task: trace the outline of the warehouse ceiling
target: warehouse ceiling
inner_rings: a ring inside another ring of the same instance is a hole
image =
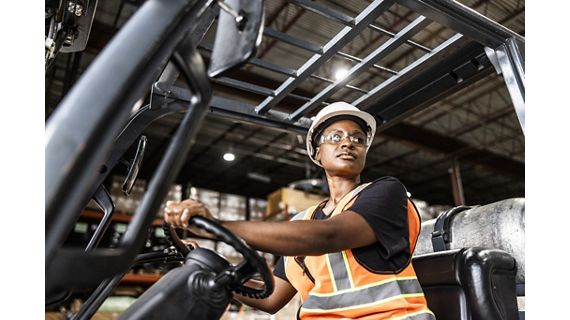
[[[404,183],[413,197],[435,204],[454,205],[450,169],[455,166],[459,168],[466,204],[483,204],[510,197],[524,197],[525,146],[523,133],[502,76],[489,69],[464,84],[462,88],[435,101],[428,101],[385,126],[380,126],[367,158],[367,166],[362,176],[365,182],[386,175],[396,176]],[[273,191],[292,182],[310,178],[322,178],[322,171],[307,158],[303,133],[298,131],[276,128],[248,121],[211,114],[204,121],[177,182],[217,191],[264,199]],[[99,0],[86,51],[68,54],[60,53],[53,64],[46,72],[46,119],[101,50],[144,1],[125,1]],[[344,56],[336,55],[316,70],[313,74],[272,109],[278,112],[290,113],[304,104],[303,97],[313,97],[330,84],[339,68],[350,69],[356,61],[365,57],[417,18],[417,14],[403,6],[396,4],[342,48]],[[453,31],[434,22],[406,42],[323,101],[322,105],[339,100],[352,101],[371,91],[379,84],[444,43],[453,35]],[[283,33],[322,47],[345,27],[343,23],[326,18],[312,11],[300,1],[273,1],[266,1],[265,29]],[[525,34],[524,1],[461,0],[460,2],[521,35]],[[148,141],[141,172],[141,178],[150,178],[180,121],[181,115],[171,115],[156,121],[145,130]],[[299,69],[314,53],[269,36],[266,31],[255,58],[295,70]],[[277,89],[289,77],[251,64],[247,64],[227,75],[233,79],[249,82],[262,88]],[[256,106],[266,99],[259,91],[245,90],[217,79],[213,84],[214,96]],[[306,1],[330,8],[349,17],[355,17],[373,1],[360,0]],[[209,61],[216,27],[214,23],[198,47],[205,61]],[[233,162],[224,161],[221,156],[230,149],[237,155]],[[122,175],[126,174],[126,166],[118,165],[112,172]],[[313,116],[319,108],[306,112],[307,117]]]

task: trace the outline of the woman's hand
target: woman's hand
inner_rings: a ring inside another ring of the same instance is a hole
[[[197,242],[189,239],[181,239],[182,243],[183,243],[188,246],[189,244],[193,249],[191,250],[198,248],[199,248],[199,246]]]
[[[191,217],[198,215],[215,221],[215,219],[206,207],[200,201],[192,199],[187,199],[180,202],[176,201],[167,201],[165,211],[164,220],[172,226],[176,228],[184,228],[188,229],[193,233],[200,236],[206,236],[207,233],[194,227],[189,226],[188,220],[189,221]]]

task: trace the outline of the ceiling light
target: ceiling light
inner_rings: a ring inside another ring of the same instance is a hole
[[[262,182],[266,183],[270,183],[271,182],[271,178],[268,176],[261,174],[253,172],[248,172],[247,175],[248,178]]]
[[[334,76],[336,80],[340,80],[344,79],[347,75],[349,71],[348,69],[344,68],[340,68],[334,73],[336,74]]]
[[[226,152],[223,156],[223,158],[224,160],[229,162],[230,161],[234,161],[235,159],[235,154],[234,154],[231,152]]]

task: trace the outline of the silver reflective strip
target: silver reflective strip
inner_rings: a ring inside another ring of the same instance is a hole
[[[392,281],[378,285],[336,294],[332,295],[323,296],[311,295],[310,293],[308,298],[304,303],[302,307],[306,309],[328,310],[351,307],[358,308],[355,304],[362,305],[378,302],[404,294],[424,294],[417,279],[405,279]]]
[[[329,266],[332,273],[332,277],[331,281],[333,281],[336,291],[341,290],[348,289],[352,288],[351,282],[346,265],[341,252],[327,254],[327,259],[330,261]]]
[[[306,209],[298,213],[292,218],[290,219],[291,221],[296,220],[303,220],[305,219],[305,215],[307,214],[308,209]]]
[[[436,320],[436,318],[434,314],[429,311],[425,311],[425,312],[418,314],[410,316],[407,316],[401,319],[418,320]]]
[[[436,320],[435,315],[428,309],[424,310],[410,314],[407,314],[403,316],[391,318],[393,320]]]

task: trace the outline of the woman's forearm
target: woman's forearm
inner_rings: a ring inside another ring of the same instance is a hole
[[[258,250],[284,256],[307,255],[319,255],[331,251],[331,239],[334,235],[332,230],[327,230],[328,226],[322,221],[284,221],[280,222],[254,221],[229,221],[221,223],[222,225],[241,238],[249,245]]]
[[[335,252],[347,249],[360,247],[374,243],[377,239],[372,229],[360,215],[352,212],[346,212],[325,220],[310,220],[271,222],[263,221],[236,221],[222,222],[223,226],[227,228],[255,249],[283,256],[306,256],[321,255],[326,253]]]

